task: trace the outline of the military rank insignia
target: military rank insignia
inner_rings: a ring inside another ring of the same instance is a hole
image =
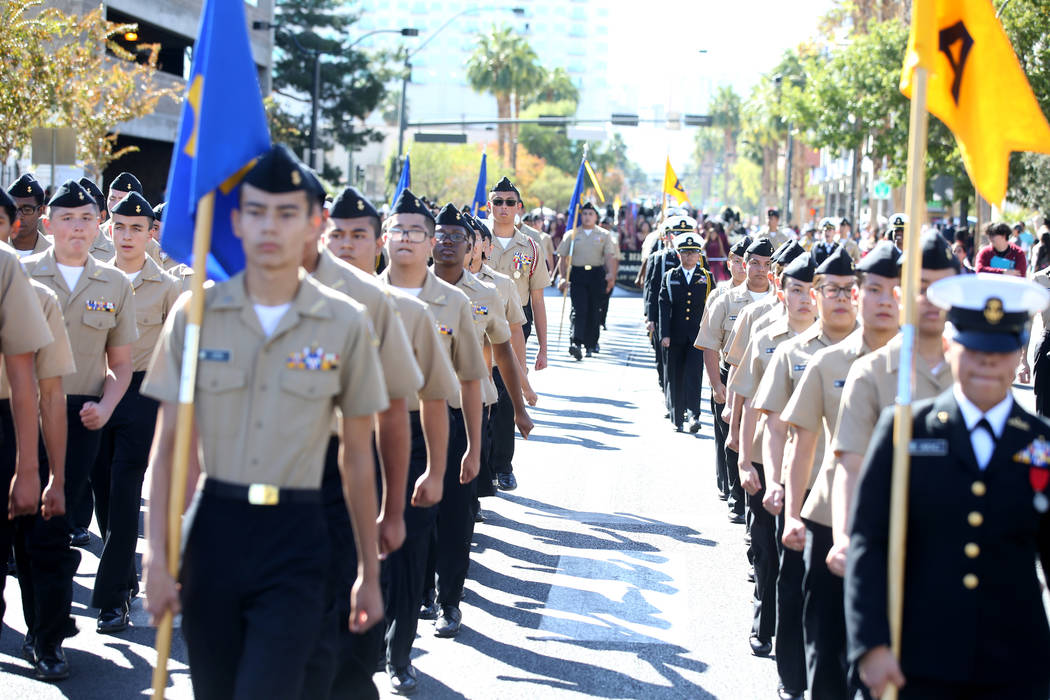
[[[1050,500],[1046,493],[1047,486],[1050,485],[1050,443],[1040,436],[1021,451],[1014,455],[1014,461],[1029,466],[1029,476],[1030,484],[1033,490],[1033,506],[1039,513],[1046,513],[1050,507]]]
[[[115,302],[108,302],[104,300],[94,300],[90,299],[86,301],[86,311],[101,311],[107,313],[115,313]]]
[[[286,359],[286,368],[315,371],[320,370],[325,371],[336,370],[339,366],[339,355],[335,353],[327,353],[320,347],[309,348],[304,347],[301,352],[294,352]]]
[[[489,312],[487,306],[475,302],[471,302],[472,309],[474,314],[478,316],[487,316]]]
[[[436,323],[436,328],[439,334],[449,336],[453,336],[453,329],[450,327],[440,323]]]

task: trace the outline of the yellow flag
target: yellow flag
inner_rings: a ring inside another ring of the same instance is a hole
[[[669,198],[678,204],[689,204],[689,198],[681,184],[671,165],[669,155],[666,162],[665,176],[663,185],[664,205],[666,207]]]
[[[605,198],[601,189],[596,176],[588,161],[584,160],[585,169],[600,201],[604,204]]]
[[[1050,128],[990,2],[986,0],[914,0],[916,4],[900,85],[901,92],[910,98],[914,68],[921,65],[928,69],[928,111],[938,117],[955,134],[966,169],[978,192],[991,203],[1001,206],[1006,194],[1010,151],[1033,151],[1050,154]]]

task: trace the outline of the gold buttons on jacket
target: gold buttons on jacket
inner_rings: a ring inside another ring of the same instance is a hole
[[[971,486],[971,490],[974,495],[980,497],[984,496],[987,491],[986,485],[981,481],[974,481]]]
[[[967,557],[973,559],[977,558],[980,554],[980,547],[975,543],[971,542],[964,545],[964,551]]]
[[[980,527],[983,523],[983,516],[980,512],[976,511],[971,511],[968,516],[968,523],[973,527]]]
[[[977,576],[971,573],[972,574],[966,574],[963,578],[963,584],[966,589],[971,590],[977,588],[979,584],[979,580]]]

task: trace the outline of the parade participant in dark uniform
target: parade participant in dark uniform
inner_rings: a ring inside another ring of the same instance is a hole
[[[643,278],[643,314],[646,321],[646,326],[654,352],[659,385],[666,398],[664,367],[664,351],[660,344],[658,329],[659,317],[659,292],[663,276],[680,262],[673,248],[673,239],[675,234],[668,230],[666,220],[658,226],[661,236],[653,253],[649,255],[645,262],[645,274]]]
[[[573,315],[571,325],[569,354],[579,360],[583,357],[581,346],[589,358],[598,344],[600,330],[598,313],[603,295],[607,295],[614,285],[617,250],[610,234],[597,226],[598,213],[592,202],[586,202],[580,207],[580,227],[567,231],[558,249],[560,274],[559,291],[564,293],[568,288],[571,298]]]
[[[889,646],[887,548],[894,460],[894,414],[884,410],[866,455],[854,505],[845,586],[850,660],[858,664],[862,681],[879,697],[890,682],[900,688],[900,698],[1045,699],[1050,693],[1050,630],[1033,559],[1040,558],[1044,575],[1050,576],[1050,477],[1050,422],[1021,409],[1010,391],[1030,328],[1030,315],[1048,307],[1050,293],[1029,281],[980,274],[954,276],[931,285],[927,293],[931,302],[947,311],[948,358],[955,381],[950,391],[913,406],[904,584],[901,659],[895,658]]]
[[[823,263],[831,254],[837,246],[835,239],[836,231],[836,225],[833,219],[826,217],[820,221],[819,230],[820,239],[812,246],[810,251],[817,265]]]
[[[42,252],[51,246],[51,241],[43,235],[41,222],[45,209],[43,188],[30,173],[25,173],[8,188],[7,193],[14,201],[18,218],[18,229],[11,234],[8,242],[20,257]]]
[[[667,382],[671,399],[671,419],[676,431],[682,432],[684,421],[689,421],[688,429],[692,434],[700,430],[700,401],[703,373],[703,353],[692,345],[698,333],[706,300],[712,288],[712,279],[708,271],[699,266],[703,243],[698,234],[686,232],[676,236],[674,244],[682,263],[665,274],[659,295],[660,316],[658,334],[666,354]]]
[[[303,686],[305,669],[324,620],[324,587],[331,562],[320,489],[331,418],[336,407],[342,411],[344,493],[360,558],[357,581],[351,591],[350,631],[362,632],[381,620],[372,429],[373,414],[388,406],[374,335],[364,307],[332,291],[300,271],[304,240],[320,214],[307,172],[288,150],[278,144],[260,158],[244,178],[231,222],[246,252],[246,270],[206,291],[194,404],[204,478],[189,511],[179,591],[166,569],[167,511],[188,296],[182,297],[164,328],[142,392],[162,402],[152,461],[146,568],[147,606],[154,618],[180,609],[195,697],[203,699],[238,697],[298,697]]]
[[[898,249],[903,250],[903,241],[904,231],[908,223],[908,218],[906,214],[902,213],[894,213],[889,219],[888,232],[891,240]]]
[[[135,316],[138,338],[131,346],[132,375],[129,386],[101,432],[100,445],[91,476],[96,516],[104,542],[90,605],[100,609],[97,624],[98,633],[111,634],[123,631],[128,625],[130,602],[139,589],[134,557],[138,538],[142,488],[156,421],[157,402],[140,394],[140,387],[162,327],[181,291],[181,282],[163,271],[144,251],[153,222],[153,211],[142,195],[132,192],[114,206],[111,216],[116,256],[110,263],[131,278],[135,302]]]

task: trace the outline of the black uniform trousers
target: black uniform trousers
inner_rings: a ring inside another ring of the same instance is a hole
[[[601,304],[605,296],[605,266],[594,266],[589,270],[582,266],[573,266],[570,279],[570,295],[573,312],[571,320],[571,343],[592,349],[598,344],[600,318],[599,314]]]
[[[745,511],[746,495],[740,483],[738,467],[738,452],[731,450],[726,447],[730,425],[721,418],[725,405],[715,402],[712,394],[712,408],[714,417],[716,444],[718,455],[722,461],[717,467],[724,476],[729,508],[734,514],[743,516]],[[728,369],[723,364],[720,368],[720,377],[723,387],[728,381]]]
[[[962,683],[952,683],[939,680],[931,680],[909,675],[905,687],[900,690],[899,696],[900,700],[1041,700],[1050,697],[1050,683],[1025,681],[1013,683],[1007,682],[995,685],[983,685],[970,682]]]
[[[783,546],[782,540],[785,524],[784,510],[776,518],[776,541],[779,557],[779,570],[777,578],[777,612],[775,642],[776,663],[781,686],[792,694],[801,696],[807,687],[806,664],[806,651],[803,638],[803,580],[805,567],[802,553]],[[811,695],[813,700],[819,696]],[[841,695],[842,700],[847,696]]]
[[[473,501],[476,493],[477,478],[466,484],[460,484],[461,462],[467,447],[467,438],[464,416],[461,409],[449,408],[449,438],[443,496],[438,508],[435,536],[436,547],[433,558],[438,603],[443,606],[459,607],[469,566],[469,556],[474,527]]]
[[[498,368],[493,368],[493,378],[498,394],[497,404],[493,405],[490,420],[490,430],[492,438],[492,445],[490,462],[493,474],[509,474],[513,472],[513,466],[512,462],[515,451],[515,421],[514,404],[503,381]]]
[[[90,479],[101,443],[102,432],[98,430],[90,430],[83,425],[79,413],[85,403],[90,401],[97,402],[100,397],[83,395],[67,395],[67,445],[65,469],[66,490],[66,505],[71,528],[86,528],[90,526],[93,508],[93,496],[90,483]],[[104,531],[100,522],[100,532]]]
[[[665,373],[664,368],[664,357],[665,353],[660,343],[658,328],[654,326],[654,328],[650,335],[650,343],[653,347],[655,358],[655,364],[658,377],[658,382],[662,392],[664,389],[664,377]]]
[[[482,406],[482,444],[480,458],[480,466],[475,493],[474,509],[476,513],[480,508],[479,497],[496,495],[497,489],[496,481],[492,461],[494,445],[494,438],[492,421],[496,408],[496,404]]]
[[[804,591],[804,623],[807,672],[811,697],[815,700],[833,699],[847,696],[848,689],[845,616],[844,611],[844,580],[828,570],[826,558],[833,544],[832,530],[827,526],[806,520],[807,529],[804,556],[805,564]]]
[[[319,490],[315,502],[286,502],[271,506],[253,505],[243,500],[212,495],[207,481],[191,506],[181,574],[182,630],[186,641],[194,696],[199,700],[253,700],[257,698],[297,698],[302,693],[307,665],[321,634],[325,600],[324,590],[331,562],[328,533]]]
[[[703,374],[703,352],[689,344],[672,344],[667,349],[667,369],[672,421],[677,426],[681,426],[687,412],[699,417],[700,410]]]
[[[748,513],[755,574],[753,601],[753,622],[751,634],[763,642],[772,641],[776,628],[776,599],[778,568],[779,564],[776,542],[776,520],[761,504],[765,493],[766,480],[763,464],[752,462],[759,475],[761,487],[756,494],[747,496],[749,508]]]
[[[90,605],[104,610],[118,607],[128,600],[130,594],[138,589],[135,556],[144,476],[148,463],[151,444],[155,428],[158,402],[140,394],[140,387],[145,375],[145,371],[133,373],[129,387],[101,432],[100,447],[91,478],[96,514],[104,542]]]

